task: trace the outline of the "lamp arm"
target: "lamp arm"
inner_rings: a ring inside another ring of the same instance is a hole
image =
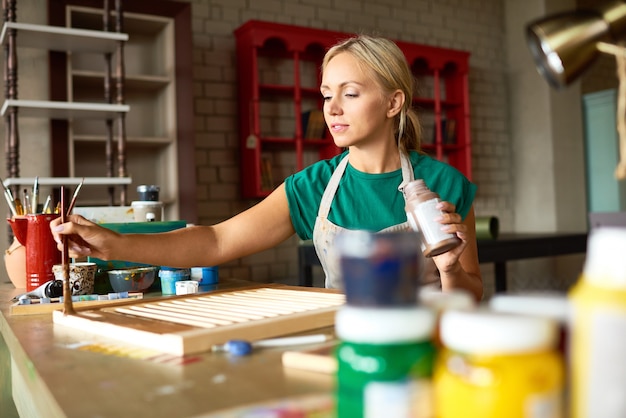
[[[619,138],[620,160],[615,171],[615,176],[618,180],[622,180],[626,179],[626,48],[620,45],[616,45],[604,42],[598,42],[595,47],[601,52],[614,55],[616,59],[617,72],[619,83],[616,118],[617,122],[617,129]]]

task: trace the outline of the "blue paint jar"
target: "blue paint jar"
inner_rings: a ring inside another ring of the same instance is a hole
[[[198,281],[200,286],[214,284],[218,283],[218,266],[212,267],[191,267],[191,280],[195,280]]]
[[[176,295],[176,282],[184,280],[190,280],[190,269],[180,269],[168,267],[161,267],[159,272],[159,276],[161,284],[161,290],[163,295]]]
[[[340,255],[339,260],[346,302],[352,306],[375,307],[396,307],[416,304],[418,291],[422,273],[424,260],[421,251],[420,233],[409,231],[371,233],[367,231],[353,230],[343,232],[336,238],[336,247]]]

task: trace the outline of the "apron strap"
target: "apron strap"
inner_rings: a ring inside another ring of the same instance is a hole
[[[402,172],[403,181],[401,183],[398,187],[398,189],[404,196],[404,188],[409,182],[414,181],[414,172],[408,155],[404,148],[400,148],[400,157]]]
[[[334,171],[328,183],[324,193],[321,200],[320,205],[318,212],[318,217],[327,218],[333,200],[337,189],[341,179],[345,171],[346,167],[348,163],[348,155],[346,155],[340,162],[337,167]]]

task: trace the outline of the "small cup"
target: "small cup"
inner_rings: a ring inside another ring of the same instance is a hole
[[[173,269],[165,267],[161,267],[159,274],[161,285],[162,295],[176,295],[176,282],[182,281],[186,281],[190,279],[190,269]]]
[[[198,292],[199,286],[197,281],[193,280],[183,280],[175,282],[175,291],[176,295],[181,295],[194,294]]]
[[[138,222],[155,221],[163,221],[163,202],[147,201],[134,201],[130,203],[133,210],[134,221]]]
[[[212,267],[191,267],[191,279],[197,281],[200,286],[214,284],[218,283],[218,266]]]
[[[70,287],[72,291],[72,295],[86,295],[93,294],[94,290],[95,277],[97,268],[97,264],[92,262],[79,262],[69,264]],[[56,280],[64,280],[63,272],[63,268],[62,264],[55,264],[52,269]]]

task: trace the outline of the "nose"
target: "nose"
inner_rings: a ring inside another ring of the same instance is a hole
[[[324,104],[325,109],[328,114],[332,115],[336,115],[341,114],[342,111],[339,102],[338,97],[337,99],[334,95],[333,97],[329,98]]]

